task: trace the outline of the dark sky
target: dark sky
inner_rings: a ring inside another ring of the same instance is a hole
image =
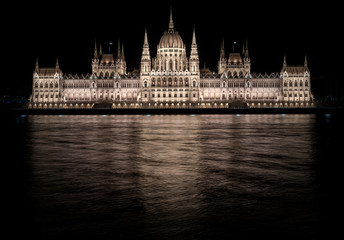
[[[241,51],[243,42],[247,37],[249,46],[249,51],[252,63],[251,67],[253,72],[279,72],[282,66],[284,53],[288,64],[295,65],[303,65],[305,53],[307,55],[312,77],[317,77],[332,74],[335,67],[339,68],[338,55],[341,47],[339,21],[339,6],[333,5],[329,2],[321,3],[314,1],[310,4],[304,4],[300,1],[279,1],[271,2],[257,1],[253,4],[248,1],[199,1],[195,2],[177,1],[172,2],[164,1],[152,3],[145,1],[138,2],[130,1],[103,1],[95,2],[83,1],[79,3],[59,1],[51,3],[41,1],[36,3],[21,4],[17,6],[10,6],[8,10],[13,12],[10,18],[3,19],[5,30],[8,34],[4,35],[5,40],[5,51],[10,67],[17,77],[11,80],[10,86],[22,85],[31,87],[32,74],[37,56],[41,67],[54,67],[57,58],[64,73],[91,73],[91,60],[93,56],[94,41],[101,42],[103,47],[103,52],[108,52],[108,41],[114,42],[112,51],[116,51],[118,39],[123,40],[128,71],[139,67],[145,27],[147,27],[151,56],[155,56],[156,48],[163,33],[168,28],[170,5],[172,5],[175,29],[180,33],[189,54],[192,37],[192,30],[195,26],[201,68],[205,64],[213,71],[217,71],[217,64],[221,39],[225,40],[226,54],[232,51],[232,40],[238,41],[237,50]]]

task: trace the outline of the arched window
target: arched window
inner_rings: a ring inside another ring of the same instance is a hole
[[[56,81],[55,85],[55,88],[58,88],[58,83]]]
[[[197,86],[196,80],[193,80],[192,86],[195,87]]]
[[[146,89],[147,85],[147,81],[144,81],[144,86]]]
[[[50,88],[53,88],[53,83],[51,81],[50,85]]]
[[[303,83],[301,79],[300,82],[300,87],[303,87]]]
[[[306,79],[305,84],[305,86],[308,87],[308,81]]]
[[[116,82],[115,84],[116,88],[119,88],[119,82]]]
[[[290,79],[289,83],[289,87],[292,87],[292,81]]]
[[[296,88],[298,85],[297,80],[295,80],[294,85]]]
[[[38,83],[36,81],[35,85],[35,88],[38,88]]]
[[[171,59],[169,62],[169,70],[171,70],[172,72],[173,66],[172,68],[173,64]]]
[[[223,81],[222,87],[226,87],[226,83],[227,82]]]
[[[284,87],[288,87],[286,86],[288,85],[286,81],[284,83]]]
[[[48,88],[48,83],[46,81],[45,85],[45,88]]]

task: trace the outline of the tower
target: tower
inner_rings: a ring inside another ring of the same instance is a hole
[[[218,63],[218,74],[221,74],[226,71],[226,66],[227,60],[225,54],[224,39],[223,39],[221,43],[220,50],[220,57]]]
[[[192,75],[199,75],[199,58],[198,53],[196,40],[195,33],[195,29],[193,29],[193,33],[191,49],[190,53],[189,66],[190,66],[189,68]]]
[[[97,73],[98,71],[99,61],[97,47],[97,43],[95,39],[94,55],[93,59],[92,60],[92,73]]]
[[[119,38],[118,41],[117,53],[116,64],[116,72],[122,75],[126,74],[126,64],[124,55],[123,42],[122,45],[122,49],[121,46]]]
[[[142,52],[141,61],[140,82],[140,93],[137,100],[141,100],[145,102],[149,101],[150,95],[149,87],[150,85],[151,62],[147,33],[147,29],[145,29],[144,40],[143,48]]]
[[[143,48],[142,52],[141,61],[141,72],[140,70],[141,76],[148,76],[151,70],[151,60],[150,56],[148,40],[147,33],[147,29],[145,29],[144,40]]]
[[[249,56],[248,47],[248,42],[246,38],[246,41],[243,47],[243,54],[244,70],[245,74],[250,74],[251,61]]]
[[[191,88],[189,88],[190,93],[189,91],[190,100],[193,101],[197,101],[199,98],[200,75],[199,66],[199,59],[197,47],[195,32],[195,29],[193,29],[193,33],[191,49],[190,53],[189,64],[189,68],[191,75]]]

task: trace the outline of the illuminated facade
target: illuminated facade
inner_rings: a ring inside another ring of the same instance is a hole
[[[263,74],[251,73],[251,61],[249,56],[247,40],[241,53],[231,53],[226,57],[224,43],[221,44],[218,65],[218,73],[213,73],[206,69],[199,69],[199,58],[195,30],[193,32],[190,56],[186,56],[186,48],[179,33],[175,30],[171,11],[168,31],[163,34],[157,47],[157,55],[152,59],[150,55],[147,30],[145,30],[140,68],[138,72],[127,73],[123,45],[118,44],[116,59],[111,53],[103,54],[100,46],[99,52],[96,43],[92,63],[92,73],[84,75],[72,75],[63,73],[57,60],[55,68],[40,68],[37,60],[33,78],[33,90],[30,100],[29,108],[91,108],[95,107],[116,108],[188,108],[192,107],[199,108],[260,107],[309,107],[313,105],[313,98],[311,92],[311,81],[306,57],[303,66],[288,66],[285,59],[280,73]]]

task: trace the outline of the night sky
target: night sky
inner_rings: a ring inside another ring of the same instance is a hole
[[[11,18],[3,19],[4,27],[7,34],[3,36],[7,62],[11,75],[10,81],[3,84],[1,88],[17,89],[18,94],[31,94],[32,75],[37,57],[41,67],[54,67],[58,57],[62,72],[75,74],[90,73],[95,39],[102,44],[104,54],[108,52],[108,42],[114,42],[111,51],[116,52],[118,39],[123,42],[128,72],[139,68],[145,27],[147,27],[151,56],[155,58],[157,45],[164,32],[168,27],[170,6],[172,5],[174,25],[186,45],[189,55],[191,44],[193,27],[195,27],[201,68],[205,65],[216,73],[221,40],[225,41],[226,54],[232,51],[232,41],[237,41],[236,51],[241,51],[243,41],[248,40],[252,72],[280,72],[285,54],[289,65],[302,65],[307,54],[315,94],[327,94],[321,85],[323,81],[343,95],[343,83],[338,80],[341,68],[339,59],[341,46],[339,20],[339,7],[330,3],[314,2],[310,4],[303,4],[299,1],[269,2],[257,1],[253,4],[248,1],[227,1],[191,2],[181,1],[175,2],[162,1],[158,3],[125,1],[121,4],[117,1],[88,2],[84,1],[73,5],[69,2],[60,1],[51,3],[45,2],[29,3],[9,7]]]

